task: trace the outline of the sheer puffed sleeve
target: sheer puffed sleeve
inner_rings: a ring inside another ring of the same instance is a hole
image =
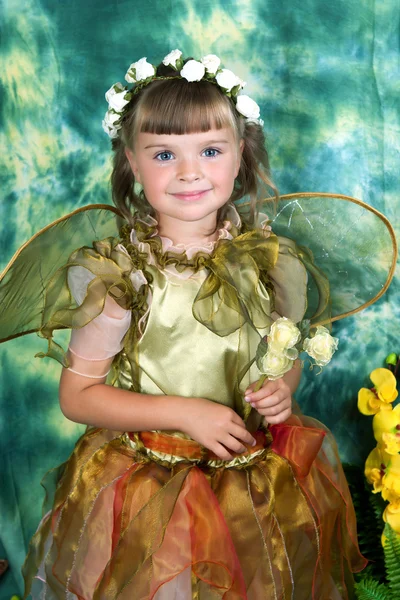
[[[41,357],[47,356],[55,359],[63,365],[88,376],[100,377],[105,375],[104,365],[109,367],[113,358],[123,347],[129,351],[135,347],[138,321],[146,311],[148,304],[149,286],[143,272],[145,265],[140,255],[130,254],[116,237],[93,242],[93,247],[83,247],[73,252],[66,263],[53,276],[46,288],[41,330],[37,333],[48,340],[48,351],[37,355]],[[72,333],[68,355],[53,338],[54,330],[70,328]]]
[[[102,378],[106,376],[113,358],[122,348],[122,341],[131,324],[131,312],[118,305],[115,301],[107,295],[102,313],[96,317],[86,325],[78,329],[72,329],[68,355],[69,369],[73,372],[91,378]],[[82,305],[87,292],[88,285],[96,276],[84,267],[78,266],[69,268],[67,279],[71,293],[78,305]]]

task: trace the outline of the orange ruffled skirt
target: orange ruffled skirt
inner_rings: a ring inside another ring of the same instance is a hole
[[[257,445],[228,463],[219,460],[196,442],[158,433],[122,434],[100,429],[89,430],[78,442],[58,483],[53,509],[43,519],[34,537],[23,569],[26,583],[26,597],[31,591],[33,599],[126,600],[271,600],[339,600],[352,598],[353,572],[363,569],[366,563],[358,550],[354,509],[332,436],[315,419],[293,416],[287,422],[256,433]]]

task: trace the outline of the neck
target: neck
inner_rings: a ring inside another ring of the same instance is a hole
[[[200,243],[201,244],[217,240],[218,236],[216,217],[215,213],[200,221],[183,221],[164,215],[157,214],[159,235],[169,238],[175,244],[184,244],[184,245]]]

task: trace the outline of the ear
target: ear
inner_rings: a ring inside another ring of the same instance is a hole
[[[142,183],[140,177],[140,175],[137,163],[134,152],[129,148],[125,146],[125,154],[130,165],[130,166],[135,178],[135,181],[140,184]]]

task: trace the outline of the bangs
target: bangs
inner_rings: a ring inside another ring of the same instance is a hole
[[[152,133],[162,135],[195,133],[228,127],[232,127],[236,132],[238,128],[231,102],[219,89],[216,85],[205,81],[189,82],[184,79],[172,79],[168,80],[155,81],[145,90],[138,104],[135,125],[136,132]]]

